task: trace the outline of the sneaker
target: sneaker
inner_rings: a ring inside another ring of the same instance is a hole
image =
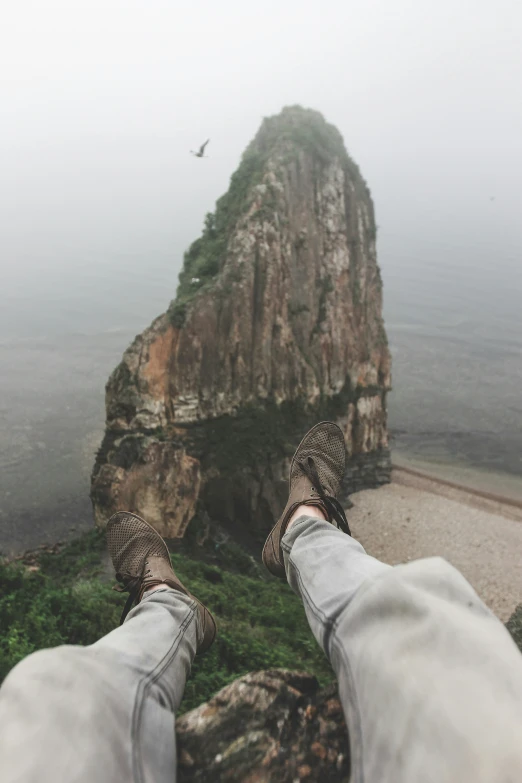
[[[216,634],[216,624],[212,615],[183,585],[177,577],[172,567],[169,553],[166,543],[153,527],[137,515],[129,512],[118,512],[109,519],[106,532],[108,548],[116,574],[116,578],[121,585],[114,588],[120,592],[129,592],[130,594],[122,613],[120,624],[124,621],[133,604],[140,602],[145,592],[153,586],[164,583],[170,587],[187,595],[196,601],[203,630],[202,640],[198,644],[197,653],[203,653],[211,646]]]
[[[289,482],[289,498],[281,517],[270,533],[265,543],[262,557],[264,565],[273,574],[282,578],[286,577],[281,546],[281,542],[290,520],[296,508],[301,505],[308,505],[320,508],[328,521],[350,536],[351,534],[344,510],[337,498],[345,471],[346,459],[346,449],[343,433],[337,425],[331,422],[321,422],[308,431],[296,450],[291,463]]]

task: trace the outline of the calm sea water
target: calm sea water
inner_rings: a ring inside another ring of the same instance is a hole
[[[471,247],[462,242],[416,242],[406,252],[404,240],[390,236],[386,252],[382,254],[385,313],[393,360],[393,391],[388,400],[394,451],[434,462],[447,462],[510,475],[522,479],[522,261],[520,248],[485,243]]]
[[[11,270],[0,292],[0,551],[18,550],[65,537],[92,525],[88,495],[90,470],[104,429],[104,384],[132,338],[166,308],[175,291],[178,271],[171,255],[103,257],[76,258],[71,266],[44,264]],[[388,399],[393,448],[408,457],[486,469],[522,478],[522,275],[519,248],[490,246],[471,247],[464,242],[425,242],[391,234],[381,236],[380,259],[384,279],[386,324],[393,356],[394,391]]]

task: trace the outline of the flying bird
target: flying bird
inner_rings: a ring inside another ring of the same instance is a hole
[[[207,157],[204,153],[205,153],[205,149],[208,144],[210,140],[209,138],[205,143],[201,145],[201,146],[197,152],[191,150],[190,152],[196,157],[200,158]]]

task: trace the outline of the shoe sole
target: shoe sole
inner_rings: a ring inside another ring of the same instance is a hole
[[[296,456],[302,445],[315,430],[326,424],[332,425],[338,429],[344,439],[344,435],[340,427],[333,422],[327,421],[322,421],[312,427],[303,437],[295,451],[291,462],[290,471],[290,476],[288,481],[289,493],[291,488],[291,480],[292,468],[296,459]],[[262,562],[270,573],[272,573],[266,564],[264,558],[267,547],[272,538],[272,536],[279,523],[279,519],[273,527],[268,536],[265,542],[262,553]]]
[[[107,534],[109,529],[118,523],[118,519],[114,518],[119,515],[123,515],[132,517],[140,522],[155,533],[156,537],[161,540],[167,560],[171,564],[170,553],[164,540],[154,527],[141,517],[133,512],[116,512],[109,520],[106,527]],[[200,602],[195,596],[188,592],[187,595],[195,601],[204,611],[206,616],[212,623],[214,630],[212,637],[206,645],[202,645],[195,653],[199,655],[205,653],[210,647],[214,641],[217,631],[217,624],[212,614],[205,605]]]
[[[165,555],[170,564],[170,553],[164,540],[152,525],[138,515],[132,512],[128,512],[120,511],[113,515],[109,520],[106,527],[106,534],[108,534],[110,529],[116,525],[119,520],[114,518],[123,515],[136,519],[152,531],[161,542],[164,549]]]
[[[291,462],[290,471],[291,476],[293,466],[296,458],[297,453],[301,447],[308,438],[317,429],[326,424],[334,427],[338,430],[342,437],[344,442],[344,435],[340,427],[333,422],[329,421],[322,421],[312,427],[305,435],[302,439],[295,451]],[[289,479],[289,492],[290,490],[290,477]]]

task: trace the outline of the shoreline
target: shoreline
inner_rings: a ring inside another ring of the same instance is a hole
[[[426,558],[439,557],[451,564],[466,578],[489,608],[505,623],[516,607],[522,603],[522,573],[520,566],[522,547],[522,510],[517,503],[499,502],[497,495],[493,501],[484,490],[479,494],[448,480],[434,478],[413,469],[396,469],[390,483],[376,489],[364,490],[351,496],[354,505],[349,511],[350,526],[354,536],[373,557],[392,566]]]
[[[392,463],[392,471],[391,482],[441,496],[460,503],[503,516],[512,520],[522,522],[522,500],[479,489],[473,487],[402,465]]]
[[[522,522],[522,477],[479,469],[463,463],[436,462],[420,459],[410,454],[392,448],[392,462],[391,483],[430,493],[519,522]],[[92,511],[87,489],[82,492],[66,494],[52,502],[50,498],[38,508],[34,503],[32,507],[13,513],[6,509],[0,510],[0,554],[12,555],[36,548],[42,544],[50,545],[59,541],[70,540],[93,527]],[[361,490],[352,496],[352,501],[357,495],[368,490]]]
[[[478,497],[484,500],[512,507],[516,509],[522,508],[522,476],[511,472],[497,470],[477,465],[469,461],[464,461],[456,459],[441,459],[434,456],[423,457],[413,451],[405,449],[391,448],[392,471],[396,476],[408,474],[422,480],[429,481],[436,485]]]

